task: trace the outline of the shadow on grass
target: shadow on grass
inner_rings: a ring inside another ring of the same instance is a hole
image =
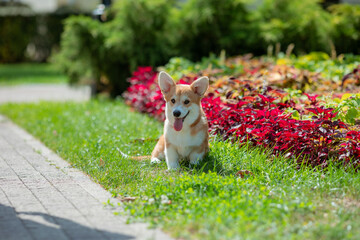
[[[180,163],[181,168],[185,171],[197,174],[204,173],[214,172],[220,175],[228,175],[233,174],[237,171],[233,170],[229,170],[229,169],[225,167],[224,163],[212,154],[208,153],[205,157],[199,164],[195,165],[190,164],[190,160],[182,160]]]

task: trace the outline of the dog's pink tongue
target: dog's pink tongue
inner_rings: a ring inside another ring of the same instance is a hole
[[[175,118],[174,127],[174,128],[176,131],[180,131],[181,130],[183,126],[183,122],[181,118]]]

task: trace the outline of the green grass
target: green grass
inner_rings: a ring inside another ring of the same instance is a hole
[[[0,64],[0,85],[10,85],[27,84],[31,84],[38,83],[36,84],[51,83],[66,83],[67,81],[66,76],[57,71],[53,65],[49,64],[25,63],[21,64]]]
[[[136,201],[125,204],[127,215],[130,221],[146,221],[170,233],[174,236],[187,239],[357,239],[360,235],[360,174],[333,166],[324,171],[316,170],[305,167],[297,168],[290,159],[272,156],[260,148],[239,147],[235,144],[211,140],[211,151],[202,164],[194,169],[188,167],[188,163],[183,163],[180,171],[166,171],[166,164],[152,165],[148,161],[138,162],[125,159],[119,155],[117,148],[132,155],[149,155],[162,131],[162,125],[149,117],[133,112],[121,101],[111,102],[90,101],[82,104],[69,103],[9,104],[0,106],[0,111],[41,140],[48,146],[76,167],[84,171],[116,196],[121,198],[126,196],[137,197]],[[235,174],[240,170],[248,170],[255,174],[240,178]]]

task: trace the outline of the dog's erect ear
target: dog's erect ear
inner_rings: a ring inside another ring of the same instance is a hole
[[[163,71],[162,70],[159,74],[158,78],[158,82],[161,90],[163,94],[166,94],[170,92],[171,88],[175,87],[176,85],[174,81],[171,77],[170,75]]]
[[[191,84],[191,88],[194,92],[195,93],[202,97],[205,93],[207,90],[209,86],[209,78],[205,76],[199,78]]]

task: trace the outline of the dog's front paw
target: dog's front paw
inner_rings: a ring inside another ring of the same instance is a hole
[[[153,164],[157,164],[161,163],[161,160],[155,157],[153,158],[152,158],[150,163]]]
[[[172,162],[168,162],[167,164],[168,166],[168,170],[176,170],[180,168],[180,163],[179,165],[178,161],[174,161]]]
[[[194,160],[190,160],[190,164],[193,165],[198,165],[200,163],[201,159],[196,159]]]
[[[193,165],[198,165],[202,160],[204,156],[204,153],[194,153],[190,155],[190,164]]]
[[[171,148],[166,148],[165,151],[166,162],[168,167],[168,170],[175,170],[181,167],[180,166],[178,159],[179,159],[179,155],[178,154],[174,148],[170,147]]]

